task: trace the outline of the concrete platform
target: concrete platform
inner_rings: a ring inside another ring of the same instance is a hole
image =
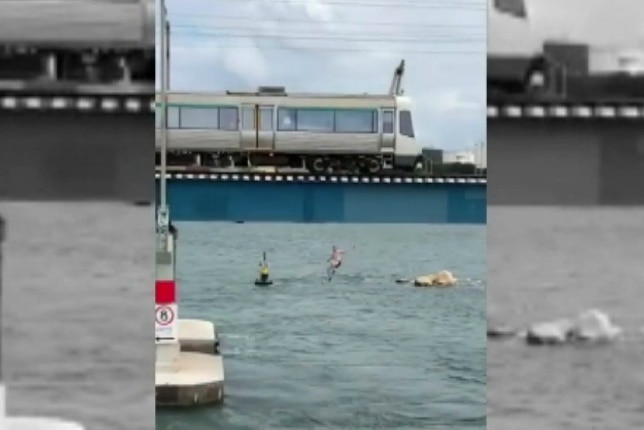
[[[198,352],[206,354],[219,355],[219,340],[215,325],[209,321],[190,319],[178,319],[178,337],[182,352]]]
[[[4,418],[0,417],[0,428],[3,430],[84,430],[84,428],[78,424],[66,421],[57,420],[53,418],[40,418],[18,417],[10,417]]]
[[[156,406],[181,407],[201,405],[216,404],[223,402],[224,396],[224,375],[223,360],[221,356],[194,352],[180,352],[179,357],[173,369],[156,369]]]
[[[84,430],[84,427],[77,423],[56,418],[34,417],[10,417],[6,416],[6,388],[0,384],[0,430]]]

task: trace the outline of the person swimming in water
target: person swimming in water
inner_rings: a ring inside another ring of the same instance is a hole
[[[338,249],[336,245],[332,245],[332,253],[327,262],[330,263],[327,270],[328,280],[330,281],[333,277],[341,265],[342,263],[342,256],[345,252],[339,249]]]

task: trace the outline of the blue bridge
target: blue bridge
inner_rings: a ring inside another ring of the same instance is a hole
[[[233,174],[209,173],[198,174],[170,173],[166,176],[168,187],[168,200],[174,220],[181,221],[282,222],[327,223],[468,223],[477,224],[486,222],[486,178],[367,177],[238,173]]]
[[[541,101],[488,100],[488,125],[489,157],[495,180],[489,196],[490,205],[597,206],[631,206],[644,205],[644,193],[641,188],[644,183],[644,99],[627,100]]]

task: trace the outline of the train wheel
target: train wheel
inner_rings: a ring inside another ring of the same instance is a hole
[[[327,164],[326,160],[320,157],[318,157],[313,160],[310,164],[310,169],[313,173],[320,174],[324,173],[325,172],[327,168]]]
[[[361,172],[361,167],[355,160],[349,159],[344,161],[343,170],[344,170],[349,174],[360,174]]]
[[[367,164],[369,173],[372,174],[378,173],[381,169],[381,164],[379,160],[375,158],[370,158],[372,159],[369,159]]]
[[[327,160],[326,166],[327,168],[326,169],[327,173],[335,173],[337,174],[342,173],[346,170],[344,167],[341,159],[333,158],[329,159],[331,160]]]

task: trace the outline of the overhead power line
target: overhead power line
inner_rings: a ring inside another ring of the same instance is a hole
[[[332,52],[371,52],[392,50],[392,45],[402,45],[394,51],[402,53],[434,55],[481,55],[485,52],[486,32],[486,24],[484,18],[480,24],[468,23],[459,24],[388,21],[326,21],[301,18],[195,14],[171,13],[171,43],[173,47],[185,47],[202,46],[203,42],[188,39],[199,39],[217,41],[213,46],[230,49],[251,47],[262,50],[301,51],[313,53],[317,51]],[[460,10],[465,9],[486,11],[486,5],[483,1],[443,0],[426,0],[422,1],[404,0],[321,0],[320,5],[371,7]],[[311,7],[317,4],[298,0],[270,0],[271,4],[278,3]],[[428,45],[420,49],[412,49],[403,45]],[[252,43],[246,44],[227,41],[245,39]],[[332,34],[323,27],[327,24],[336,30]],[[292,23],[271,28],[274,23]],[[247,0],[219,0],[223,1],[234,1],[239,4]],[[244,26],[236,25],[234,21],[241,21]],[[482,49],[468,49],[475,45]],[[307,25],[305,29],[296,25]],[[386,27],[382,32],[376,29]],[[452,49],[459,46],[466,49]]]
[[[303,40],[337,41],[340,42],[354,42],[359,43],[366,42],[395,43],[414,44],[443,43],[447,44],[460,43],[485,42],[487,37],[483,36],[479,37],[474,36],[460,37],[449,35],[442,37],[431,36],[411,38],[373,37],[351,37],[332,35],[326,35],[322,36],[318,35],[292,34],[250,34],[219,32],[198,31],[185,33],[179,32],[173,32],[174,37],[185,36],[193,38],[206,37],[221,39],[238,39]]]
[[[200,34],[204,33],[208,35],[224,31],[227,35],[231,32],[244,35],[260,37],[267,34],[271,37],[276,36],[300,36],[313,35],[320,36],[320,31],[329,32],[328,30],[324,30],[307,28],[293,28],[281,26],[278,28],[268,28],[264,26],[209,26],[174,24],[173,29],[180,30],[175,32],[182,35]],[[415,31],[411,32],[405,31],[390,31],[384,32],[371,29],[368,31],[334,31],[333,34],[338,38],[349,39],[357,37],[362,38],[368,37],[381,38],[385,35],[388,40],[398,38],[418,38],[423,41],[426,38],[469,38],[486,39],[488,35],[484,32],[468,32],[448,31],[444,30],[440,31]]]
[[[222,20],[225,21],[244,21],[254,23],[266,23],[270,22],[287,23],[309,25],[318,25],[331,24],[335,26],[354,26],[358,28],[365,27],[385,27],[398,26],[408,28],[477,28],[487,30],[487,25],[485,19],[482,19],[480,24],[468,23],[450,24],[429,22],[391,21],[338,20],[328,21],[323,20],[315,21],[310,19],[296,18],[268,17],[262,18],[250,16],[219,15],[197,14],[172,14],[173,19],[172,22],[174,26],[183,22],[189,24],[199,24],[199,20],[206,20],[210,22]]]
[[[384,50],[381,48],[349,48],[329,46],[281,46],[277,45],[263,46],[251,44],[215,44],[216,48],[236,49],[243,48],[253,48],[261,50],[289,51],[298,52],[303,52],[311,54],[315,54],[318,52],[336,52],[371,53]],[[450,50],[428,49],[396,49],[391,51],[396,54],[428,55],[447,56],[457,56],[461,55],[468,56],[481,56],[483,59],[486,53],[486,49],[476,50]],[[177,43],[175,42],[171,44],[173,48],[197,48],[194,43]]]
[[[391,7],[413,9],[432,9],[478,11],[487,11],[487,6],[486,2],[482,0],[474,1],[461,1],[457,0],[451,1],[433,1],[429,0],[425,1],[396,0],[385,1],[363,0],[364,1],[352,0],[322,0],[319,5],[340,6],[362,7],[369,8],[389,8]],[[287,4],[297,6],[316,6],[310,2],[299,0],[268,0],[267,3],[280,4]],[[250,1],[257,1],[255,0],[212,0],[212,4],[218,1],[225,2],[246,3]]]

